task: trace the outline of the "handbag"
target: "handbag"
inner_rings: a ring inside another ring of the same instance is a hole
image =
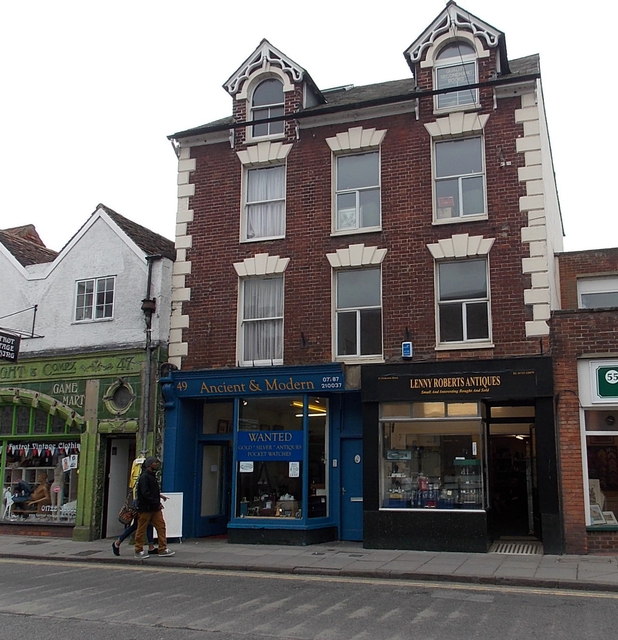
[[[121,524],[125,525],[130,525],[133,519],[137,517],[137,511],[133,505],[128,500],[123,505],[120,510],[118,514],[118,519]]]

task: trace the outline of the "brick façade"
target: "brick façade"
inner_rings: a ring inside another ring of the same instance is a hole
[[[236,366],[237,277],[232,264],[260,252],[291,258],[285,274],[285,318],[284,363],[290,365],[332,362],[331,331],[331,270],[325,254],[357,243],[389,249],[383,264],[383,288],[384,360],[399,360],[402,340],[410,334],[418,359],[461,359],[537,355],[544,350],[538,339],[526,339],[524,324],[532,315],[522,302],[530,277],[522,273],[521,260],[530,254],[521,240],[521,227],[526,225],[526,214],[519,211],[519,198],[525,195],[525,187],[518,179],[518,168],[523,166],[523,156],[515,151],[515,140],[523,134],[523,126],[515,122],[515,110],[521,107],[520,97],[500,99],[500,108],[494,111],[491,90],[482,99],[490,116],[484,131],[489,220],[439,225],[432,225],[431,139],[423,124],[435,120],[430,99],[421,102],[421,118],[417,121],[412,113],[300,129],[299,140],[288,128],[286,141],[294,145],[287,158],[286,238],[280,240],[239,243],[240,231],[242,166],[235,153],[243,148],[242,127],[236,130],[236,147],[223,143],[192,147],[191,154],[197,165],[190,178],[196,189],[189,206],[195,212],[186,232],[192,236],[192,246],[186,253],[193,266],[186,285],[191,288],[191,301],[184,308],[191,318],[191,328],[185,332],[190,347],[182,368],[211,368]],[[489,255],[494,349],[435,352],[434,263],[426,245],[459,233],[495,238],[495,243]],[[352,126],[388,130],[381,146],[382,231],[331,237],[332,154],[325,140]],[[499,154],[511,161],[510,166],[500,166]],[[246,117],[242,110],[235,116]]]

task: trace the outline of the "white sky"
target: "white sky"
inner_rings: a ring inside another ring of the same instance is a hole
[[[347,84],[361,85],[404,78],[410,75],[402,53],[446,5],[444,0],[384,0],[377,2],[338,0],[280,3],[201,0],[108,0],[96,3],[86,0],[4,1],[0,9],[0,229],[33,222],[46,245],[58,251],[88,218],[99,202],[173,240],[176,209],[176,158],[166,135],[230,115],[232,102],[222,85],[264,37],[309,72],[320,89]],[[458,4],[505,33],[509,59],[540,53],[545,101],[565,230],[565,251],[618,246],[616,206],[600,187],[617,179],[613,154],[618,145],[615,123],[615,87],[606,65],[613,60],[618,2],[602,0],[587,5],[538,0],[459,0]]]

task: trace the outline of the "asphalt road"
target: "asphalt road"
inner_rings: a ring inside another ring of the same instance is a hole
[[[466,640],[481,639],[520,640],[534,637],[546,640],[569,638],[607,638],[615,636],[618,593],[590,592],[392,580],[214,571],[166,567],[159,564],[125,565],[2,559],[0,563],[0,639],[75,640],[272,640]]]

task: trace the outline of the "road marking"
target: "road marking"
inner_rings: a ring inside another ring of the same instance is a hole
[[[445,581],[426,581],[390,578],[377,578],[346,576],[291,574],[260,571],[226,570],[209,568],[167,567],[152,563],[99,563],[45,559],[0,558],[0,564],[60,565],[66,567],[74,567],[90,569],[94,567],[111,571],[128,571],[176,573],[240,577],[258,579],[269,579],[305,582],[363,584],[438,590],[444,591],[451,590],[483,592],[493,592],[546,595],[594,599],[603,599],[618,600],[618,593],[557,588],[516,586],[510,585],[461,583]]]

